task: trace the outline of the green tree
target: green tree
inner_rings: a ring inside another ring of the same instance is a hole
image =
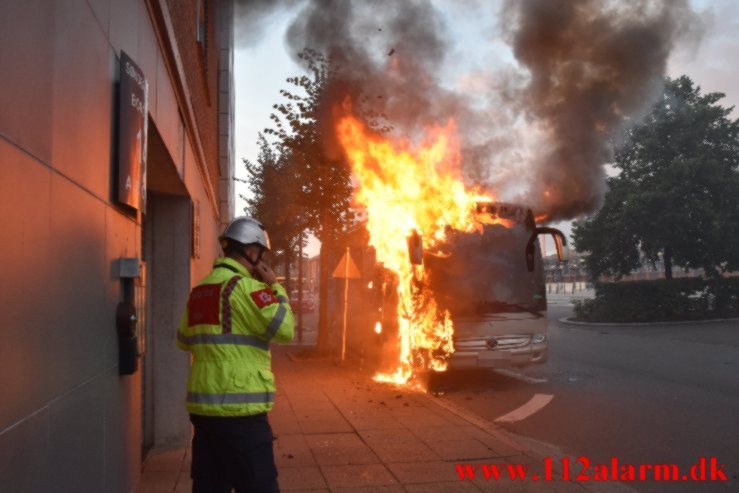
[[[243,162],[249,175],[249,180],[239,180],[249,185],[251,196],[241,196],[246,202],[245,212],[259,219],[268,229],[275,261],[284,265],[286,280],[286,288],[290,293],[290,266],[295,257],[295,252],[299,241],[303,241],[300,234],[306,225],[297,213],[299,209],[299,182],[294,172],[295,164],[287,155],[281,153],[278,147],[267,141],[263,134],[258,134],[259,153],[255,163],[244,158]]]
[[[324,349],[328,342],[329,317],[327,292],[330,273],[329,256],[335,244],[353,225],[354,215],[350,207],[353,190],[350,167],[341,152],[329,153],[327,143],[335,142],[334,129],[325,124],[331,120],[325,116],[331,111],[330,88],[334,75],[327,60],[320,54],[307,48],[298,56],[306,62],[308,75],[288,78],[287,82],[291,87],[280,91],[284,101],[274,106],[275,112],[270,116],[275,126],[264,131],[272,136],[279,151],[290,163],[291,178],[299,184],[294,191],[295,216],[301,218],[303,225],[317,237],[321,244],[320,257],[320,281],[318,333],[318,345]]]
[[[687,75],[674,79],[666,79],[664,94],[642,121],[627,132],[625,143],[616,153],[614,165],[620,172],[607,180],[608,188],[603,207],[590,217],[574,225],[573,234],[577,250],[589,252],[586,262],[594,279],[603,274],[626,275],[639,266],[641,259],[654,263],[661,257],[665,267],[665,277],[672,278],[673,264],[688,268],[703,268],[709,276],[736,270],[739,265],[739,172],[739,121],[728,118],[734,107],[724,107],[717,103],[726,95],[719,93],[703,94]]]

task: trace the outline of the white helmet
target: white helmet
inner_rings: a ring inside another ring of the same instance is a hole
[[[219,238],[222,243],[226,240],[232,240],[244,245],[257,244],[263,246],[266,250],[270,250],[270,243],[269,238],[262,224],[255,219],[247,216],[242,216],[234,219],[228,224],[223,233]]]

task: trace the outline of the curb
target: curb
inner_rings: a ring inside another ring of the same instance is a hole
[[[426,392],[420,392],[410,391],[413,395],[417,395],[431,402],[436,406],[456,416],[470,425],[486,433],[509,448],[508,452],[501,449],[503,461],[507,457],[525,456],[533,463],[539,463],[548,456],[565,456],[555,445],[535,441],[524,436],[518,439],[516,434],[442,397],[434,397]],[[559,491],[563,491],[583,493],[638,493],[620,482],[609,482],[602,484],[586,484],[573,481],[568,483],[569,487]],[[292,362],[299,363],[306,363],[305,359],[295,358],[291,351],[286,351],[287,359]],[[559,474],[560,465],[554,464],[554,471]],[[573,464],[577,458],[569,456]],[[558,451],[552,454],[549,449]],[[390,384],[377,384],[381,385],[392,385]],[[405,389],[399,391],[405,393]]]
[[[425,392],[424,394],[429,400],[438,406],[466,421],[472,425],[488,433],[512,448],[522,453],[530,450],[504,434],[499,426],[478,415],[464,409],[457,405],[438,397],[433,397]]]
[[[566,325],[581,326],[606,327],[633,327],[656,326],[686,325],[703,324],[709,324],[725,322],[739,322],[739,318],[732,318],[712,319],[685,321],[659,322],[635,322],[629,323],[607,322],[582,322],[573,320],[567,317],[558,318],[558,322]]]

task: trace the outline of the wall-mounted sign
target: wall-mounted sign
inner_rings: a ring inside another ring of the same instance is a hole
[[[119,127],[118,138],[118,191],[117,200],[121,203],[145,212],[146,208],[146,168],[147,136],[148,84],[142,71],[125,52],[121,52],[120,71]]]

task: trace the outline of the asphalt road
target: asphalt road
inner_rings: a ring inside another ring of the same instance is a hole
[[[607,463],[614,455],[621,463],[644,464],[676,464],[686,469],[701,457],[715,457],[725,465],[728,483],[662,482],[632,482],[628,485],[641,492],[739,492],[739,322],[727,323],[637,327],[573,327],[560,324],[556,319],[571,314],[571,307],[565,303],[549,307],[549,363],[518,371],[512,376],[494,372],[472,371],[447,375],[440,381],[443,397],[491,421],[507,416],[511,421],[500,425],[520,435],[549,444],[572,456],[585,456],[593,463]]]

